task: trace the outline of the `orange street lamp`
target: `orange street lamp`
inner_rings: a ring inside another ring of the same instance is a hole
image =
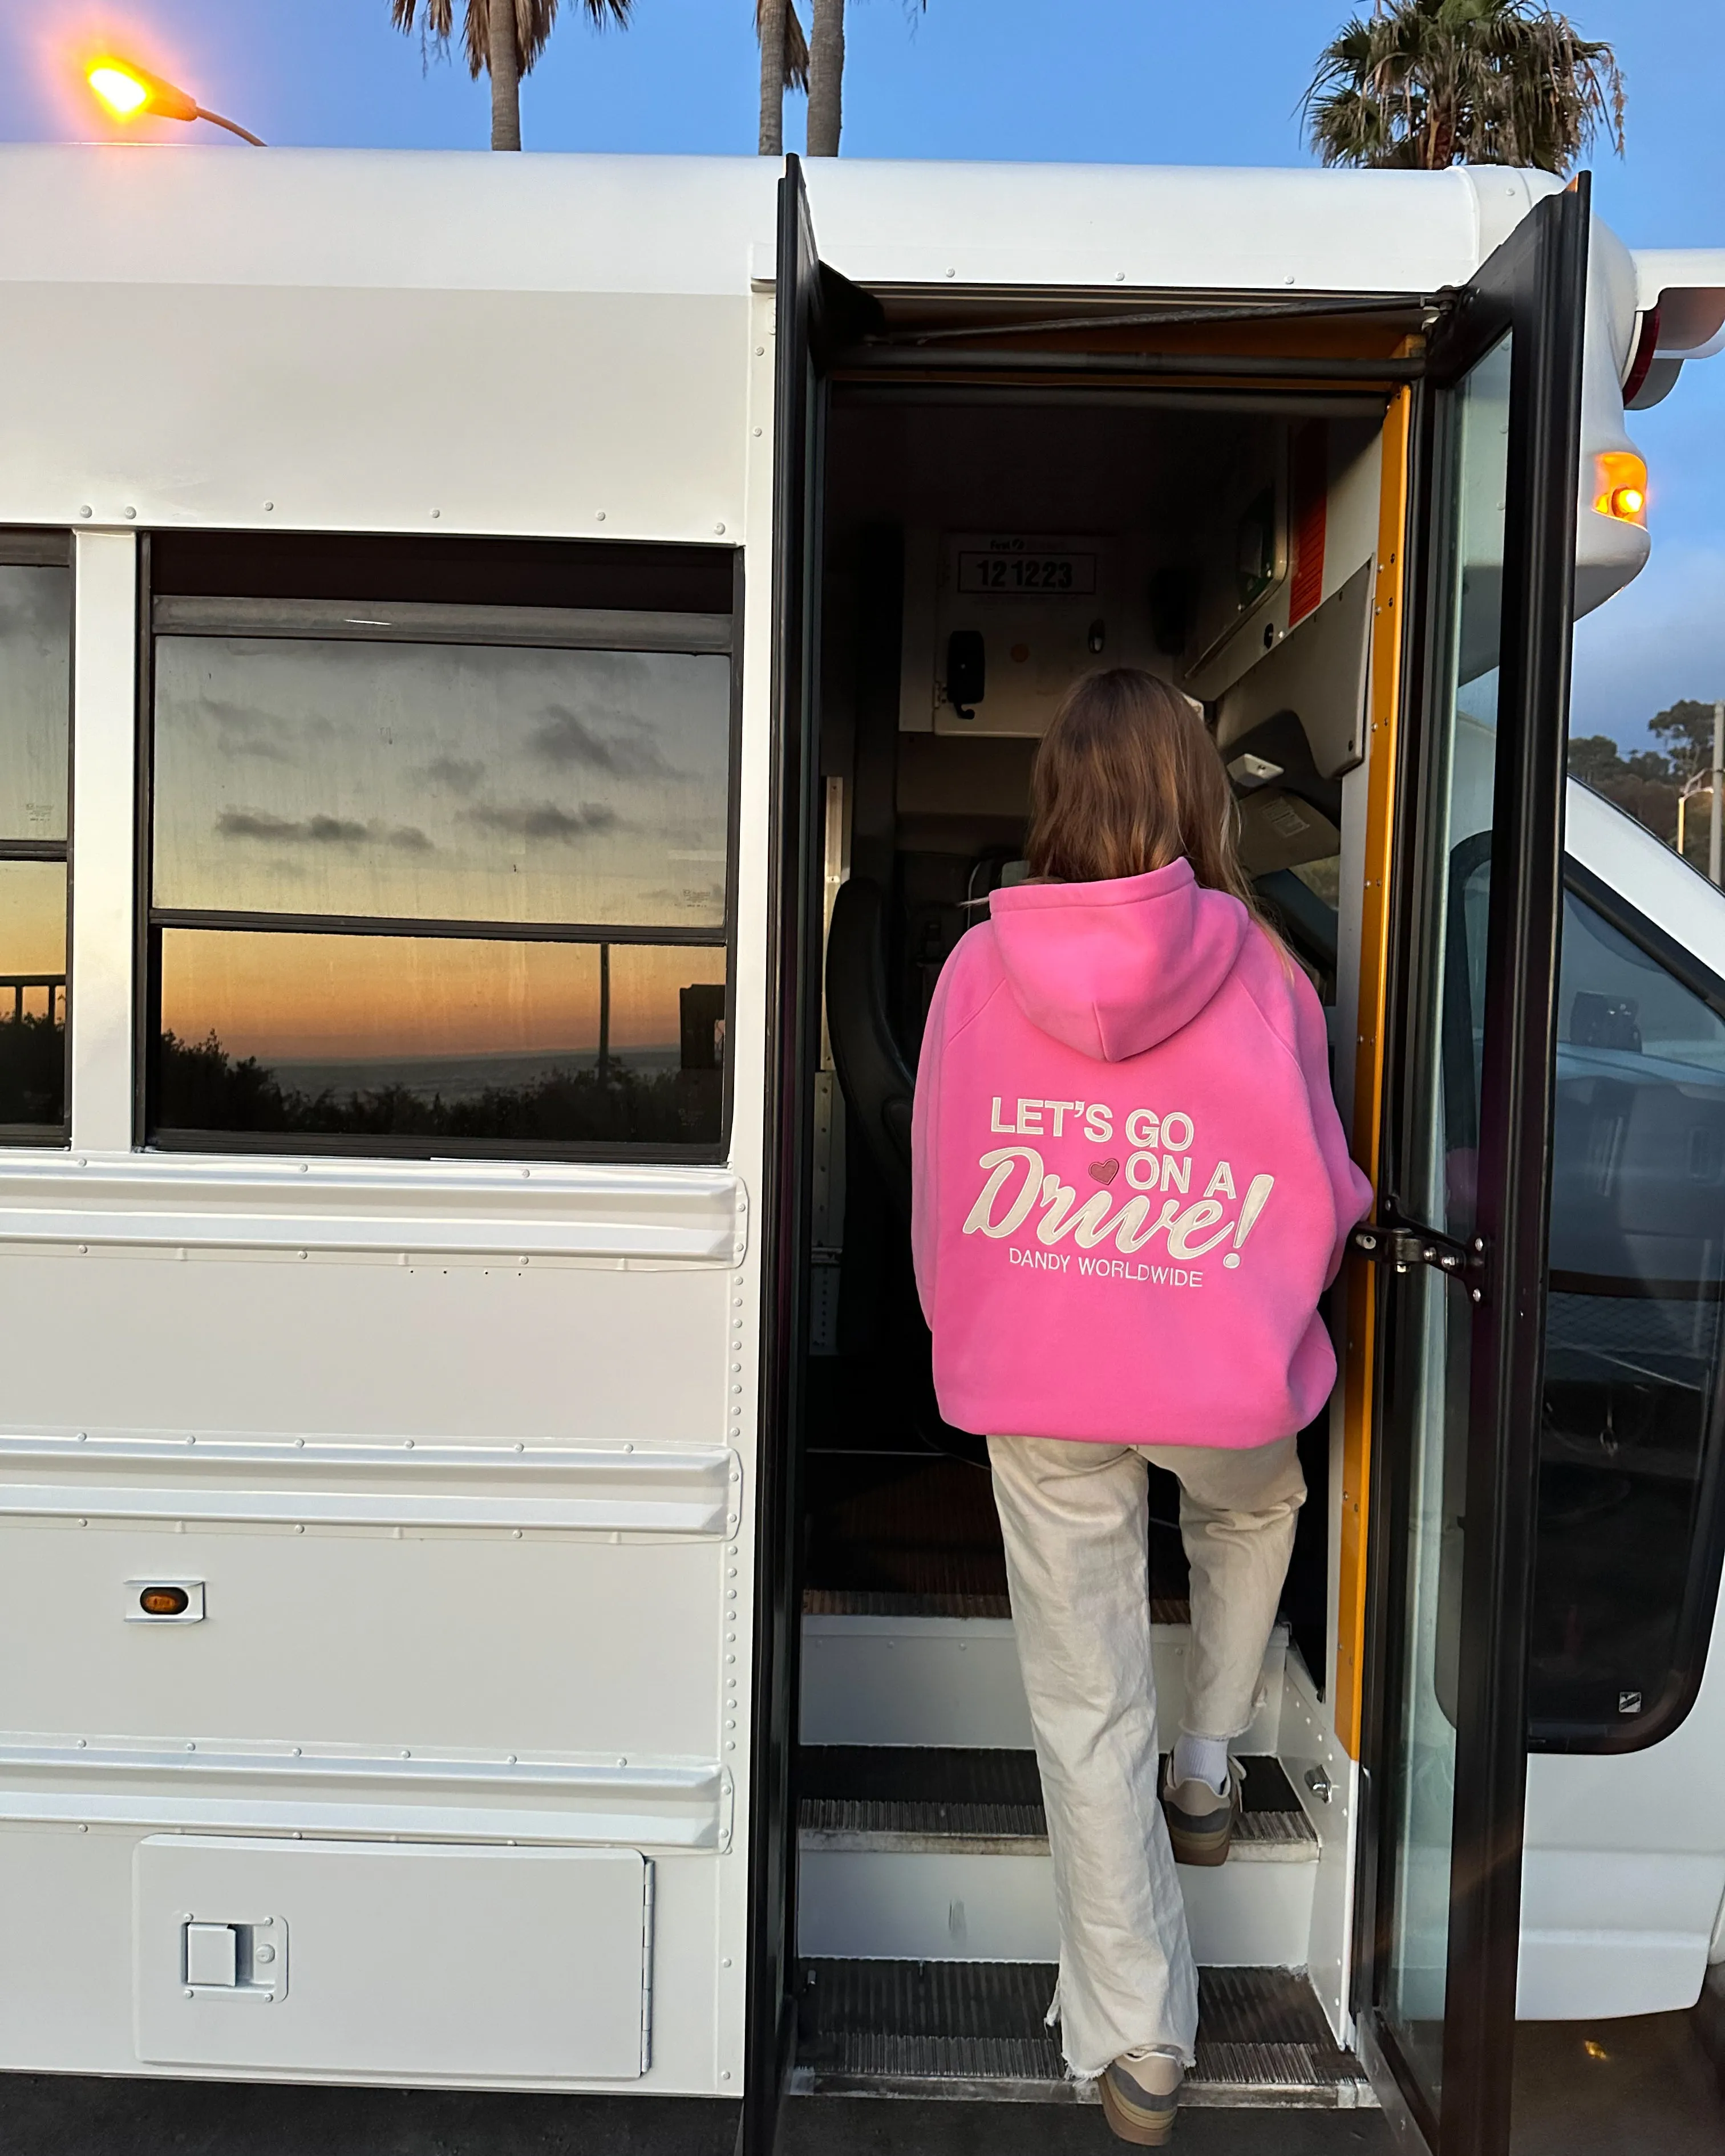
[[[93,92],[116,118],[125,121],[145,113],[187,123],[200,119],[221,127],[256,146],[264,146],[260,137],[223,116],[201,106],[187,92],[125,59],[109,55],[92,62],[86,70],[86,79]]]

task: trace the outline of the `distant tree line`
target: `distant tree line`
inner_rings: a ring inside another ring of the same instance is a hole
[[[0,1126],[59,1126],[64,1119],[65,1043],[64,1021],[58,1017],[51,1021],[45,1014],[26,1012],[16,1018],[9,1009],[0,1014]]]
[[[1610,737],[1598,734],[1570,738],[1568,764],[1571,774],[1634,816],[1667,844],[1676,845],[1678,797],[1686,782],[1711,767],[1715,707],[1712,702],[1683,698],[1649,721],[1656,747],[1625,754]],[[1692,800],[1686,818],[1685,854],[1690,860],[1704,865],[1708,850],[1709,811],[1704,799]]]
[[[719,1137],[722,1080],[720,1070],[640,1072],[614,1062],[607,1070],[556,1068],[516,1086],[490,1086],[449,1099],[393,1081],[343,1092],[326,1086],[313,1093],[286,1085],[257,1057],[231,1058],[213,1029],[201,1041],[184,1041],[170,1029],[160,1038],[156,1074],[156,1122],[164,1130],[295,1133],[531,1142],[608,1142],[667,1146],[713,1143]]]

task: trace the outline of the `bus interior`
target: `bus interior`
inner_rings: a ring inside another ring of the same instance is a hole
[[[1195,398],[1056,403],[1028,429],[1021,405],[851,401],[838,392],[832,418],[823,613],[823,767],[828,814],[825,869],[834,904],[826,1024],[834,1081],[819,1081],[811,1298],[809,1589],[818,1593],[1004,1596],[988,1505],[971,1520],[979,1441],[941,1424],[928,1385],[927,1343],[909,1271],[906,1093],[942,964],[1023,856],[1032,759],[1061,691],[1091,667],[1142,665],[1204,699],[1241,797],[1243,855],[1266,903],[1334,1012],[1343,778],[1360,760],[1381,400],[1335,412],[1271,399],[1219,412]],[[1332,597],[1287,622],[1289,455],[1296,443],[1306,471],[1323,459]],[[893,1554],[894,1527],[855,1525],[892,1461],[928,1492],[927,1523],[977,1539],[943,1549],[901,1517],[911,1546]],[[1306,1654],[1322,1666],[1322,1550],[1302,1553]],[[1157,1592],[1173,1602],[1184,1594],[1178,1536],[1158,1535]],[[1322,1497],[1327,1435],[1311,1443],[1307,1476]]]
[[[1022,875],[1032,759],[1062,691],[1092,667],[1142,666],[1199,701],[1235,786],[1245,865],[1335,1021],[1340,908],[1363,824],[1348,783],[1363,763],[1385,394],[920,387],[835,383],[827,423],[820,658],[824,905],[829,919],[820,1068],[815,1077],[809,1339],[804,1389],[800,1892],[805,2073],[833,2087],[872,2010],[935,2035],[927,1964],[945,1952],[973,2026],[1030,2044],[1045,2075],[1060,2071],[1040,2027],[1053,1943],[1025,1896],[1041,1833],[1038,1781],[1012,1656],[1005,1570],[982,1438],[944,1424],[935,1400],[909,1242],[911,1096],[925,1016],[942,964],[998,886]],[[1299,2035],[1332,2080],[1345,2071],[1303,1982],[1322,1807],[1316,1709],[1331,1676],[1332,1430],[1329,1409],[1299,1437],[1308,1490],[1258,1722],[1243,1743],[1258,1853],[1312,1861],[1218,1876],[1194,1922],[1212,2043],[1238,2020]],[[1178,1727],[1188,1585],[1173,1476],[1151,1469],[1147,1555],[1164,1749]],[[1301,1796],[1279,1757],[1286,1673],[1297,1664],[1310,1722]],[[1274,1912],[1252,1915],[1253,1874],[1276,1887]],[[880,1994],[894,1967],[916,1999]],[[1328,2019],[1340,2020],[1338,1936]]]

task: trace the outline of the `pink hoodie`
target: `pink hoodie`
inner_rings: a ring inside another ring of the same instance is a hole
[[[1027,886],[994,893],[989,921],[966,934],[941,975],[927,1023],[915,1098],[913,1243],[919,1294],[934,1337],[934,1374],[942,1414],[968,1430],[1117,1443],[1255,1446],[1297,1430],[1312,1419],[1334,1383],[1336,1358],[1317,1304],[1339,1267],[1348,1232],[1370,1206],[1370,1185],[1349,1158],[1328,1078],[1325,1024],[1316,993],[1231,896],[1199,886],[1185,860],[1137,877],[1086,884]]]

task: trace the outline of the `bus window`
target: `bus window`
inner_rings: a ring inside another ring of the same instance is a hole
[[[563,1151],[715,1156],[722,1143],[733,683],[726,619],[441,603],[167,597],[154,605],[149,1135],[157,1143],[258,1143],[315,1151]]]
[[[1725,983],[1711,979],[1572,860],[1567,866],[1560,977],[1543,1420],[1528,1697],[1530,1740],[1541,1749],[1637,1749],[1670,1732],[1694,1698],[1718,1579],[1725,1248]],[[1452,855],[1452,915],[1464,927],[1449,952],[1447,993],[1468,1008],[1476,1057],[1481,1024],[1490,839],[1482,834]],[[1450,1193],[1470,1220],[1477,1075],[1462,1053],[1446,1075],[1445,1099],[1454,1134],[1445,1169]]]
[[[40,1144],[65,1139],[68,957],[68,799],[71,633],[71,573],[64,540],[0,534],[0,1141]]]
[[[1528,1712],[1536,1742],[1568,1749],[1630,1749],[1667,1734],[1692,1700],[1717,1588],[1722,1304],[1725,1246],[1725,984],[1686,983],[1655,955],[1658,942],[1627,916],[1620,927],[1605,916],[1619,906],[1602,889],[1597,907],[1570,889],[1563,932],[1546,1368]]]

